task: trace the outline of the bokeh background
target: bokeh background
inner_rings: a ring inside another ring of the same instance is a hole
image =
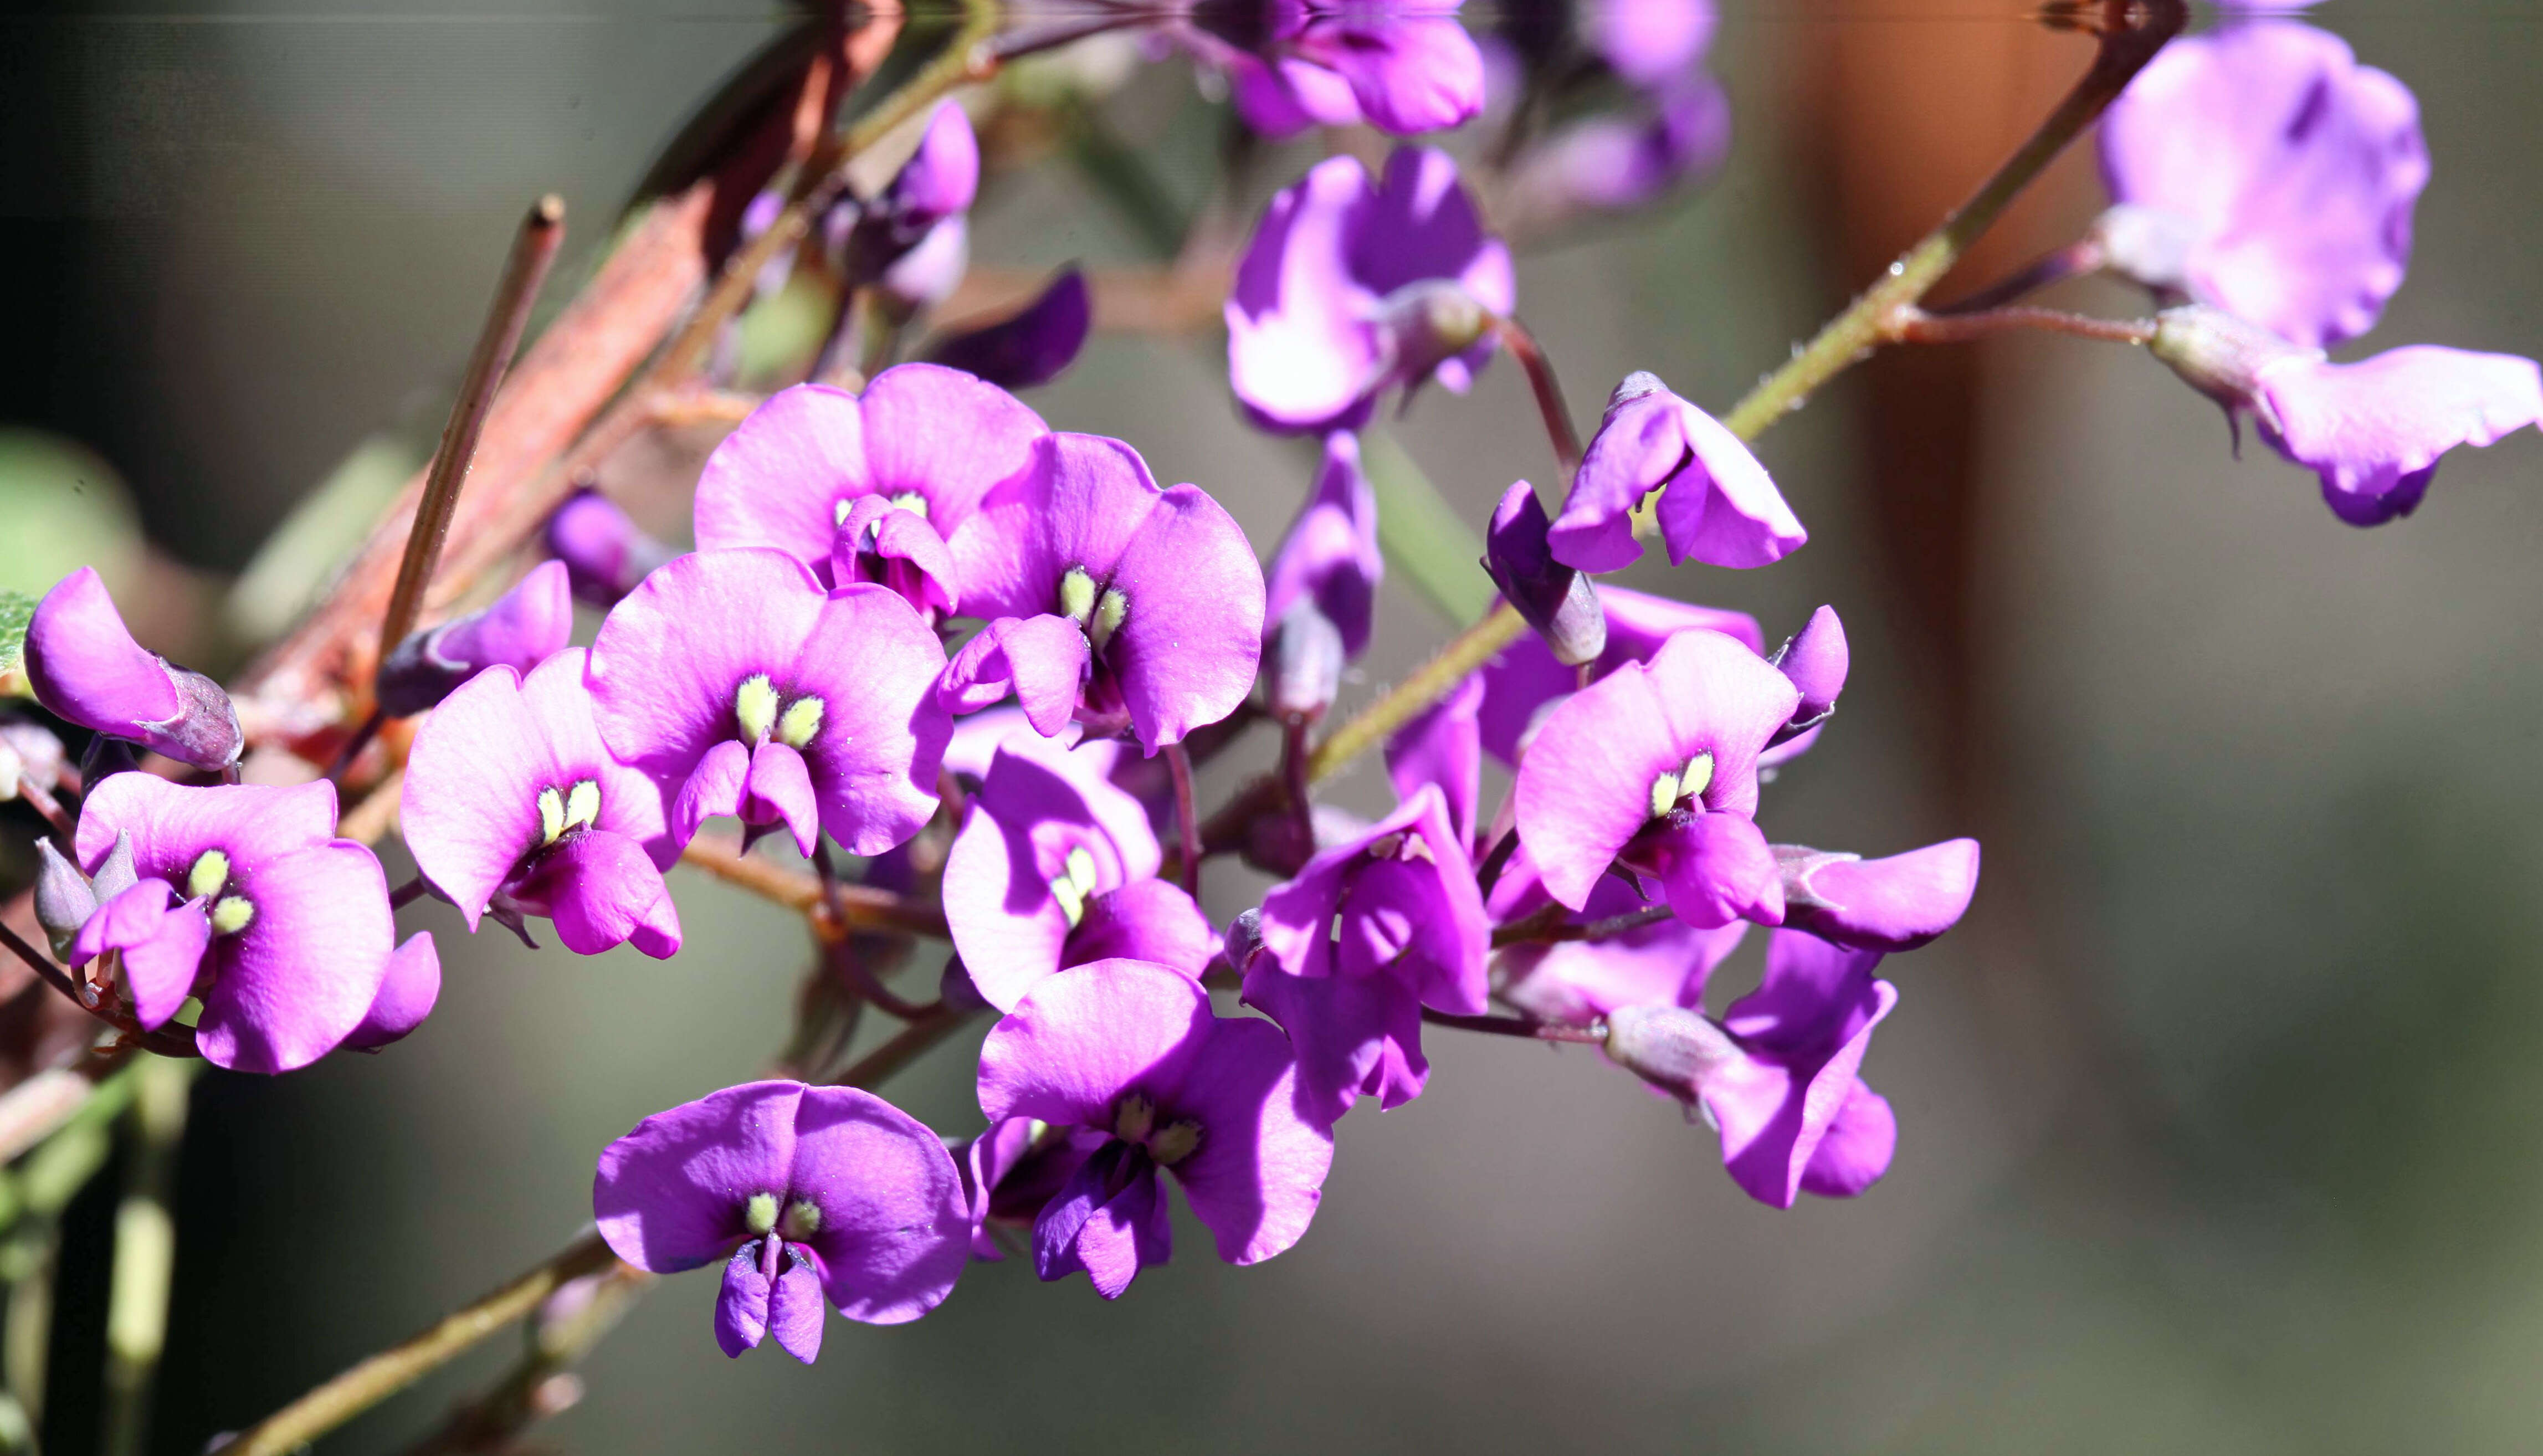
[[[889,1332],[833,1322],[819,1366],[713,1350],[710,1275],[667,1280],[584,1368],[589,1396],[533,1439],[583,1451],[1054,1450],[2528,1451],[2543,1443],[2543,440],[2454,455],[2418,517],[2368,533],[2336,523],[2304,475],[2256,448],[2236,462],[2217,414],[2137,351],[2059,338],[1877,357],[1775,430],[1760,449],[1813,532],[1809,550],[1762,574],[1638,569],[1632,585],[1756,611],[1773,641],[1832,601],[1855,642],[1855,680],[1823,744],[1768,791],[1776,837],[1886,852],[1963,832],[1986,841],[1986,881],[1965,926],[1887,969],[1903,993],[1866,1067],[1903,1124],[1893,1173],[1860,1201],[1762,1209],[1723,1176],[1714,1139],[1588,1052],[1434,1035],[1432,1090],[1409,1109],[1347,1120],[1323,1212],[1292,1254],[1234,1271],[1184,1224],[1182,1257],[1116,1305],[1014,1264],[975,1267],[939,1314]],[[327,481],[332,511],[354,520],[427,451],[520,206],[560,191],[586,260],[661,146],[787,17],[741,0],[540,0],[496,7],[185,0],[0,16],[0,585],[39,588],[81,560],[108,570],[147,641],[209,664],[291,609],[292,552],[257,554],[288,516],[303,558],[346,530],[294,505]],[[439,1014],[408,1043],[279,1080],[203,1078],[182,1166],[180,1264],[154,1446],[190,1452],[548,1253],[582,1223],[593,1155],[641,1115],[751,1074],[783,1034],[804,949],[792,918],[689,875],[675,881],[689,941],[676,961],[527,953],[427,903],[402,917],[440,936],[448,974]],[[1519,299],[1582,408],[1636,367],[1721,409],[1984,173],[2081,66],[2088,42],[2036,26],[2020,0],[1749,0],[1727,7],[1712,62],[1735,105],[1735,148],[1711,183],[1650,213],[1528,252]],[[2418,90],[2433,163],[2411,278],[2370,343],[2537,350],[2533,17],[2442,0],[2379,0],[2315,15]],[[1216,334],[1103,336],[1034,404],[1057,426],[1126,436],[1167,480],[1202,483],[1269,548],[1307,486],[1308,458],[1235,418]],[[1390,434],[1474,526],[1509,481],[1553,470],[1518,374],[1501,363],[1470,399],[1426,396]],[[974,263],[1006,270],[1142,260],[1141,235],[1060,159],[993,180],[974,220]],[[112,1180],[67,1220],[46,1436],[53,1450],[91,1446]],[[1218,126],[1187,68],[1134,74],[1105,116],[1185,206],[1214,191]],[[2102,201],[2085,155],[2061,164],[1955,287],[2074,235]],[[348,1427],[327,1451],[393,1451],[512,1357],[508,1337]],[[1453,624],[1397,582],[1355,697],[1401,674]],[[959,1050],[896,1084],[894,1098],[949,1131],[977,1121]],[[1261,886],[1231,868],[1210,884],[1222,918]],[[2065,302],[2129,312],[2121,289],[2080,283]],[[1205,779],[1222,791],[1269,750],[1255,742]],[[1718,982],[1716,1004],[1754,975],[1755,945]],[[1340,793],[1366,809],[1386,791],[1363,769]],[[1304,166],[1305,146],[1275,153],[1265,186]]]

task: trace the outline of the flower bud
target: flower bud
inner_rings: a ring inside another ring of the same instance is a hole
[[[979,167],[977,141],[960,105],[949,101],[938,105],[916,153],[880,194],[866,203],[845,202],[824,219],[823,232],[849,283],[880,282],[886,306],[903,306],[903,316],[952,292],[967,259],[967,240],[961,220],[976,195]],[[905,271],[899,265],[916,260]]]
[[[1082,271],[1073,264],[1062,269],[1034,301],[1008,319],[945,339],[934,345],[930,357],[935,362],[965,371],[1009,391],[1040,385],[1056,377],[1076,358],[1091,328],[1091,297]]]
[[[1507,490],[1489,525],[1484,566],[1507,601],[1544,640],[1558,662],[1571,667],[1593,661],[1606,650],[1606,618],[1590,577],[1554,560],[1547,546],[1549,519],[1530,486],[1522,480]]]
[[[67,959],[75,933],[95,912],[99,902],[91,882],[46,838],[37,841],[40,864],[34,890],[34,909],[38,922],[45,932],[56,958]]]
[[[194,767],[218,771],[237,763],[245,741],[228,694],[207,677],[173,665],[135,644],[94,569],[82,568],[55,584],[34,611],[25,640],[24,669],[40,703],[59,717],[103,734],[138,743]]]
[[[15,764],[8,783],[0,786],[0,800],[11,798],[18,792],[17,780],[22,779],[49,794],[59,788],[67,756],[62,742],[49,728],[32,721],[0,720],[0,756]]]
[[[1346,661],[1345,644],[1340,628],[1324,614],[1313,597],[1303,595],[1294,600],[1276,626],[1265,659],[1268,709],[1277,718],[1319,719],[1337,696]]]
[[[882,270],[875,283],[877,299],[887,316],[902,322],[944,301],[958,288],[967,268],[968,253],[966,220],[960,213],[937,222],[920,240]]]
[[[617,504],[596,491],[587,489],[578,492],[550,517],[545,534],[547,549],[566,566],[571,591],[575,597],[604,610],[632,591],[654,570],[678,554],[641,529]]]
[[[1239,913],[1231,922],[1224,938],[1224,954],[1228,965],[1239,974],[1243,974],[1263,948],[1262,911],[1258,905]]]
[[[118,833],[116,841],[93,878],[93,887],[98,903],[102,904],[120,895],[139,882],[134,854],[129,833]]]
[[[524,674],[569,642],[574,624],[568,570],[563,561],[551,561],[534,568],[522,580],[487,609],[410,635],[380,665],[375,689],[381,711],[391,718],[409,717],[433,707],[481,669],[505,664]]]
[[[2191,386],[2233,413],[2251,410],[2273,435],[2281,428],[2260,387],[2263,372],[2288,360],[2320,361],[2324,352],[2293,345],[2263,328],[2213,307],[2191,305],[2161,311],[2148,350]]]
[[[1832,713],[1845,682],[1849,666],[1849,651],[1840,620],[1831,606],[1822,605],[1814,612],[1802,631],[1786,642],[1770,659],[1800,691],[1800,702],[1789,725],[1776,735],[1776,742],[1785,740],[1817,725]]]
[[[1965,837],[1878,860],[1791,845],[1773,846],[1784,890],[1786,909],[1784,924],[1852,950],[1897,952],[1925,946],[1958,923],[1973,896],[1981,861],[1978,842]]]
[[[1704,1082],[1744,1055],[1726,1031],[1697,1011],[1668,1005],[1625,1006],[1607,1014],[1603,1047],[1610,1059],[1657,1089],[1677,1099],[1692,1115],[1701,1111],[1700,1099]]]

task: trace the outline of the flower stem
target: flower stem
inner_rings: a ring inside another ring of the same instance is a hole
[[[1163,750],[1168,762],[1173,785],[1180,844],[1181,878],[1184,889],[1197,902],[1200,891],[1200,833],[1190,758],[1181,741],[1164,746]]]
[[[2188,19],[2183,0],[2100,0],[2100,44],[2092,65],[2051,114],[1970,198],[1888,267],[1885,274],[1722,419],[1740,438],[1752,440],[1831,379],[1885,342],[1899,316],[1914,305],[2066,146],[2085,130]],[[1387,736],[1522,635],[1523,620],[1504,603],[1443,648],[1431,660],[1330,733],[1311,758],[1311,778],[1322,781]]]
[[[2151,341],[2157,328],[2153,320],[2111,320],[2034,306],[2009,306],[1979,311],[1933,314],[1911,306],[1898,310],[1884,333],[1888,342],[1930,344],[1964,343],[2018,331],[2042,331],[2143,346]]]
[[[565,207],[562,198],[548,193],[533,205],[517,232],[488,318],[473,351],[419,504],[383,621],[378,651],[383,661],[415,627],[489,410],[526,328],[531,307],[564,237]],[[343,757],[347,761],[361,746],[358,737]]]
[[[1476,1016],[1455,1015],[1423,1008],[1422,1017],[1424,1024],[1485,1034],[1562,1043],[1596,1044],[1604,1041],[1604,1029],[1595,1024],[1584,1027],[1539,1021],[1527,1017]]]
[[[1933,312],[1946,315],[1993,311],[2057,282],[2098,271],[2106,262],[2106,253],[2098,239],[2087,237],[2043,255],[2002,279]]]
[[[21,772],[17,786],[20,796],[44,818],[54,831],[64,851],[72,851],[75,842],[76,824],[55,797],[30,775]]]
[[[823,909],[824,893],[819,878],[741,851],[737,841],[729,836],[701,834],[683,851],[682,862],[808,916]],[[867,885],[839,883],[833,887],[830,906],[846,929],[893,931],[945,939],[948,935],[941,908]]]
[[[422,876],[417,876],[399,886],[389,895],[389,903],[392,910],[402,908],[424,896],[428,891],[428,886]]]
[[[1562,483],[1568,488],[1584,453],[1551,362],[1530,333],[1514,319],[1502,319],[1496,326],[1501,341],[1525,371],[1558,464]]]

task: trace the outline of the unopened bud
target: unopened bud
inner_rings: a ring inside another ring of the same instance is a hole
[[[480,670],[505,664],[524,674],[569,642],[574,622],[568,570],[561,560],[536,566],[521,581],[486,609],[410,635],[379,666],[375,691],[381,711],[391,718],[407,717],[431,709]]]
[[[632,591],[651,572],[673,558],[675,552],[641,529],[620,507],[599,492],[587,489],[577,493],[550,517],[545,534],[547,548],[567,569],[570,588],[574,597],[605,610]]]
[[[1634,401],[1666,390],[1665,383],[1655,373],[1648,371],[1634,371],[1623,378],[1612,391],[1603,409],[1602,421],[1612,417],[1624,406]]]
[[[39,701],[57,716],[103,734],[138,743],[193,767],[219,771],[236,763],[245,743],[229,696],[207,677],[176,666],[134,642],[96,571],[84,567],[55,584],[34,611],[26,637],[23,667]]]
[[[1559,663],[1575,666],[1593,661],[1605,651],[1607,622],[1594,586],[1586,575],[1554,560],[1546,544],[1550,522],[1531,487],[1524,481],[1516,483],[1503,496],[1488,529],[1485,567],[1505,599],[1544,640]]]
[[[1262,952],[1261,909],[1257,907],[1244,910],[1232,920],[1224,938],[1224,952],[1228,965],[1240,975],[1245,972],[1256,956]]]
[[[1744,1055],[1726,1031],[1697,1011],[1668,1005],[1626,1006],[1607,1014],[1604,1049],[1610,1058],[1651,1085],[1675,1098],[1695,1112],[1705,1081]]]
[[[139,882],[131,839],[128,832],[118,833],[116,841],[93,878],[93,886],[98,903],[102,904],[118,896]]]
[[[1323,613],[1312,596],[1302,595],[1291,604],[1274,631],[1267,656],[1266,669],[1268,707],[1275,717],[1318,720],[1337,697],[1346,661],[1346,648],[1340,628]]]
[[[46,838],[37,841],[40,862],[34,891],[34,911],[58,959],[67,960],[73,936],[96,911],[99,901],[89,879],[78,871]]]
[[[1848,676],[1849,651],[1840,620],[1831,606],[1821,605],[1803,628],[1777,651],[1771,659],[1800,692],[1800,702],[1789,725],[1776,735],[1779,741],[1795,736],[1823,721],[1832,713]]]
[[[2191,386],[2231,411],[2252,410],[2273,432],[2278,428],[2260,390],[2261,375],[2271,367],[2291,360],[2320,360],[2324,352],[2294,345],[2263,328],[2218,309],[2202,305],[2188,305],[2159,312],[2148,350]]]
[[[1060,271],[1036,299],[1008,319],[947,338],[933,346],[932,361],[965,371],[1008,390],[1038,386],[1057,377],[1077,356],[1091,329],[1091,295],[1082,271],[1072,264]]]
[[[1878,860],[1791,845],[1772,846],[1785,894],[1785,924],[1850,950],[1899,952],[1927,945],[1958,923],[1971,901],[1980,870],[1980,846],[1964,837]]]

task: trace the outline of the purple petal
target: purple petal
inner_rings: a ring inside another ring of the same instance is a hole
[[[533,568],[520,581],[484,611],[453,621],[436,634],[429,649],[432,655],[470,674],[501,663],[524,675],[570,643],[574,624],[570,573],[563,562],[550,561]]]
[[[949,614],[960,599],[959,574],[940,534],[915,512],[874,496],[858,497],[837,531],[829,564],[833,582],[869,581],[894,589],[923,613]]]
[[[1310,977],[1286,973],[1273,957],[1258,957],[1245,976],[1244,1001],[1273,1019],[1287,1035],[1297,1059],[1296,1086],[1298,1111],[1313,1124],[1330,1127],[1364,1094],[1379,1097],[1382,1110],[1392,1110],[1420,1096],[1429,1069],[1421,1045],[1421,1004],[1410,988],[1388,976]]]
[[[1355,659],[1365,649],[1372,629],[1375,592],[1385,571],[1377,536],[1377,508],[1374,491],[1360,470],[1357,441],[1349,432],[1337,431],[1326,437],[1324,463],[1306,503],[1284,538],[1266,580],[1265,632],[1270,633],[1297,599],[1308,597],[1341,633],[1347,658]]]
[[[1850,1035],[1823,1054],[1781,1063],[1750,1059],[1737,1063],[1741,1073],[1720,1079],[1704,1088],[1703,1102],[1721,1128],[1726,1169],[1746,1192],[1771,1206],[1791,1208],[1821,1143],[1851,1100],[1872,1031],[1895,1004],[1896,990],[1887,982],[1870,982],[1870,999]]]
[[[1701,812],[1663,832],[1654,852],[1671,910],[1680,921],[1707,930],[1739,918],[1769,925],[1781,924],[1786,909],[1776,857],[1753,822],[1739,813]]]
[[[1026,617],[1003,617],[989,623],[954,655],[938,685],[938,701],[951,713],[967,714],[994,706],[1013,692],[1036,732],[1055,737],[1069,722],[1087,674],[1091,652],[1083,629],[1065,617],[1045,614]]]
[[[772,738],[759,743],[752,751],[741,794],[740,818],[750,824],[786,823],[801,853],[809,857],[817,844],[821,830],[820,807],[805,756],[796,749]]]
[[[1556,560],[1580,570],[1593,573],[1620,570],[1643,555],[1629,516],[1646,496],[1668,479],[1689,456],[1679,402],[1653,376],[1637,374],[1623,382],[1584,453],[1563,506],[1548,532],[1549,549]]]
[[[1829,1124],[1803,1173],[1801,1189],[1824,1197],[1857,1197],[1887,1173],[1894,1154],[1897,1128],[1894,1113],[1888,1101],[1857,1078],[1834,1119]]]
[[[1509,948],[1501,958],[1508,979],[1503,992],[1511,1003],[1544,1019],[1580,1023],[1625,1006],[1663,1004],[1699,1007],[1711,972],[1740,945],[1749,923],[1738,918],[1713,929],[1699,929],[1673,917],[1595,941]],[[1603,903],[1611,894],[1630,910],[1638,898],[1619,881],[1603,881],[1576,920],[1599,919]]]
[[[1588,42],[1620,77],[1636,86],[1649,86],[1666,79],[1696,62],[1708,47],[1718,19],[1712,0],[1598,0],[1582,9],[1580,18]]]
[[[1317,977],[1365,974],[1376,963],[1437,1009],[1465,1014],[1483,1011],[1491,931],[1462,839],[1448,821],[1445,801],[1434,788],[1424,787],[1379,823],[1317,854],[1294,879],[1265,895],[1259,929],[1264,950],[1290,974]]]
[[[1443,799],[1453,831],[1461,842],[1472,842],[1480,794],[1481,746],[1478,713],[1485,695],[1481,676],[1470,676],[1397,732],[1385,745],[1385,759],[1391,783],[1400,801],[1408,801],[1426,785],[1435,787]]]
[[[1571,694],[1580,682],[1575,669],[1557,662],[1541,638],[1529,637],[1512,644],[1481,671],[1487,693],[1477,716],[1484,748],[1504,763],[1514,765],[1520,757],[1520,747],[1545,705]],[[1592,665],[1592,681],[1608,676],[1626,663],[1648,661],[1670,637],[1687,628],[1702,628],[1724,633],[1762,652],[1762,636],[1755,620],[1744,613],[1692,605],[1608,585],[1597,592],[1606,620],[1606,647]]]
[[[2543,373],[2530,358],[2416,345],[2390,350],[2349,365],[2293,358],[2264,369],[2259,390],[2277,426],[2271,439],[2288,458],[2319,473],[2326,498],[2356,523],[2374,524],[2372,502],[2407,494],[2413,505],[2439,457],[2457,445],[2485,446],[2543,420]]]
[[[1486,98],[1483,55],[1462,24],[1451,15],[1389,15],[1372,23],[1354,18],[1311,25],[1294,43],[1302,55],[1328,66],[1348,82],[1361,115],[1376,129],[1399,136],[1458,126],[1481,113]]]
[[[102,733],[135,742],[195,767],[218,770],[238,761],[244,742],[233,705],[218,685],[200,674],[177,668],[135,644],[94,569],[83,567],[56,583],[37,605],[25,636],[23,666],[38,699],[57,716]]]
[[[719,1345],[729,1357],[736,1357],[759,1344],[766,1335],[772,1287],[769,1278],[761,1271],[762,1244],[755,1240],[736,1250],[726,1264],[713,1323]]]
[[[1072,566],[1084,569],[1098,581],[1109,579],[1162,494],[1136,451],[1121,441],[1093,435],[1054,433],[1036,440],[1028,468],[984,498],[979,512],[952,535],[951,544],[964,581],[964,613],[988,619],[1044,615],[1058,609],[1061,578]]]
[[[1691,453],[1689,463],[1672,478],[1657,506],[1657,517],[1673,565],[1682,565],[1690,559],[1725,568],[1756,568],[1774,563],[1806,543],[1808,534],[1783,499],[1764,469],[1738,437],[1697,407],[1681,404],[1682,425]]]
[[[130,835],[135,874],[183,885],[197,858],[206,850],[222,849],[237,867],[255,867],[299,850],[329,843],[335,829],[337,803],[333,784],[323,780],[287,788],[249,786],[183,787],[144,773],[115,774],[96,786],[84,801],[74,843],[82,871],[95,876],[115,849],[118,835]]]
[[[1004,389],[1022,389],[1046,383],[1058,376],[1077,356],[1091,329],[1091,295],[1082,270],[1073,264],[1061,269],[1035,300],[1010,318],[939,341],[930,350],[933,362],[966,371]]]
[[[1100,755],[1076,753],[1039,738],[1023,738],[1001,746],[947,859],[942,894],[952,938],[981,994],[1000,1010],[1012,1010],[1030,987],[1061,966],[1072,924],[1051,883],[1067,875],[1070,851],[1081,850],[1094,862],[1094,888],[1078,887],[1088,896],[1155,876],[1162,854],[1139,802],[1097,776]]]
[[[1514,788],[1517,829],[1553,898],[1576,909],[1581,906],[1615,858],[1652,817],[1653,785],[1661,774],[1675,774],[1686,760],[1652,672],[1641,664],[1630,664],[1553,709],[1521,761]]]
[[[570,835],[540,857],[532,872],[513,887],[512,894],[525,908],[553,919],[561,942],[578,955],[596,955],[627,942],[654,959],[667,959],[678,951],[682,938],[676,909],[659,871],[636,840],[605,830],[589,830]]]
[[[2115,200],[2173,220],[2190,241],[2180,277],[2145,276],[2149,283],[2177,287],[2301,345],[2319,346],[2366,332],[2402,280],[2410,253],[2413,209],[2429,174],[2415,102],[2407,88],[2383,71],[2356,65],[2348,44],[2333,35],[2296,23],[2270,21],[2231,26],[2168,44],[2108,111],[2100,127],[2102,169]]]
[[[1127,616],[1105,653],[1119,683],[1138,739],[1149,751],[1178,742],[1193,728],[1218,722],[1242,705],[1253,689],[1261,651],[1266,587],[1252,547],[1231,515],[1195,486],[1180,485],[1163,493],[1123,553],[1109,582],[1128,599]]]
[[[1723,1020],[1726,1027],[1749,1045],[1778,1055],[1803,1056],[1854,1036],[1874,1020],[1874,971],[1882,958],[1880,953],[1843,949],[1805,932],[1786,929],[1770,938],[1765,972],[1757,989],[1732,1004]]]
[[[142,1027],[155,1030],[172,1018],[191,994],[211,933],[204,909],[194,904],[170,905],[177,892],[165,880],[143,880],[100,905],[75,936],[68,963],[75,969],[108,951],[119,952],[124,985]]]
[[[1831,606],[1823,605],[1816,609],[1800,633],[1789,639],[1773,657],[1774,664],[1792,681],[1801,696],[1794,722],[1811,724],[1833,710],[1849,673],[1850,655],[1841,621]]]
[[[1876,861],[1779,849],[1785,875],[1789,924],[1840,946],[1858,950],[1892,952],[1911,950],[1931,942],[1959,922],[1973,895],[1979,874],[1980,850],[1977,841],[1964,837]]]
[[[255,865],[243,873],[233,857],[233,881],[255,906],[254,917],[240,934],[221,938],[213,950],[217,967],[197,1029],[197,1044],[211,1064],[233,1070],[272,1073],[297,1069],[335,1048],[362,1024],[383,983],[393,946],[394,930],[383,871],[367,847],[338,839]]]
[[[419,1028],[434,1009],[442,981],[436,947],[429,933],[422,931],[406,940],[390,957],[380,987],[362,1023],[346,1039],[345,1045],[361,1050],[376,1050],[403,1038]]]
[[[897,1324],[916,1319],[944,1301],[967,1262],[970,1224],[958,1169],[935,1133],[879,1096],[845,1087],[808,1087],[795,1112],[790,1196],[810,1201],[820,1212],[819,1229],[808,1242],[820,1258],[822,1286],[845,1317],[869,1324]]]
[[[727,739],[708,750],[679,790],[673,804],[670,819],[672,836],[677,843],[686,846],[706,818],[739,815],[743,801],[742,787],[751,763],[751,750],[736,739]]]
[[[769,1293],[768,1328],[782,1349],[808,1366],[815,1361],[820,1348],[825,1313],[820,1276],[800,1247],[790,1246],[786,1252],[787,1264]]]
[[[1207,995],[1194,981],[1164,966],[1119,959],[1096,961],[1043,978],[991,1030],[982,1046],[977,1090],[983,1112],[992,1123],[1016,1115],[1062,1124],[1111,1128],[1117,1101],[1135,1089],[1162,1103],[1163,1090],[1179,1086],[1194,1058],[1220,1050],[1210,1040],[1215,1024]]]
[[[1177,1114],[1199,1121],[1203,1128],[1195,1150],[1172,1169],[1195,1216],[1212,1231],[1221,1260],[1237,1265],[1257,1263],[1285,1251],[1302,1236],[1312,1218],[1334,1154],[1331,1132],[1298,1112],[1295,1064],[1287,1039],[1270,1022],[1244,1018],[1216,1021],[1207,1031],[1205,1051],[1188,1063],[1170,1103]]]
[[[1375,204],[1374,188],[1358,161],[1341,156],[1319,164],[1270,201],[1241,260],[1225,309],[1231,382],[1239,399],[1270,427],[1295,429],[1349,428],[1365,420],[1381,359],[1378,339],[1367,323],[1383,291],[1354,276],[1349,257],[1358,232]]]
[[[959,103],[949,100],[937,104],[915,152],[889,185],[888,201],[898,210],[917,217],[940,218],[968,210],[976,194],[980,166],[977,141],[964,110]]]
[[[458,907],[473,932],[487,904],[527,853],[542,843],[543,822],[538,801],[544,789],[566,794],[576,780],[564,776],[554,747],[514,669],[500,665],[474,677],[443,701],[416,734],[401,795],[401,826],[419,870]],[[573,673],[575,697],[580,698],[578,652],[561,669]],[[578,710],[586,728],[591,717],[585,705]]]
[[[635,588],[648,574],[677,554],[640,529],[624,510],[596,490],[584,489],[578,492],[550,517],[545,533],[546,548],[566,565],[574,596],[605,610]]]
[[[1179,885],[1148,878],[1092,897],[1086,904],[1085,917],[1068,938],[1063,957],[1069,965],[1110,958],[1135,959],[1163,965],[1198,980],[1219,949],[1221,939],[1201,910]]]
[[[671,1273],[721,1260],[744,1231],[745,1203],[754,1192],[785,1193],[795,1173],[796,1110],[807,1089],[789,1080],[737,1085],[645,1118],[600,1154],[593,1187],[593,1211],[603,1238],[622,1260],[655,1273]]]

